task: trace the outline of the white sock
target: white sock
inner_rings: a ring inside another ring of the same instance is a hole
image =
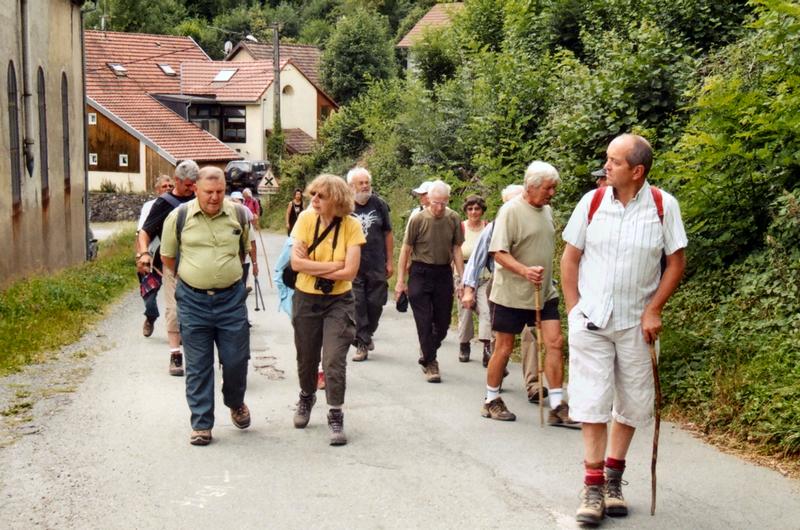
[[[562,388],[551,388],[548,395],[550,406],[553,409],[557,408],[561,404],[563,397],[563,393]]]
[[[491,387],[487,385],[486,398],[485,402],[488,403],[499,397],[499,393],[500,387]]]

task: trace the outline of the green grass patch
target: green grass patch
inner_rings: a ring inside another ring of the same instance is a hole
[[[100,244],[98,260],[72,267],[48,276],[39,276],[16,282],[0,293],[0,341],[4,346],[0,353],[0,376],[19,370],[26,365],[45,361],[47,353],[79,339],[91,325],[103,316],[105,308],[122,294],[136,285],[136,279],[133,247],[134,231],[126,231]]]

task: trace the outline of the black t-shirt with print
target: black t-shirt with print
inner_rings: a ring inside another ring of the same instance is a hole
[[[359,275],[375,270],[385,271],[386,259],[385,234],[392,230],[388,204],[373,193],[364,206],[356,202],[354,211],[352,215],[359,221],[366,239],[366,244],[362,246]]]

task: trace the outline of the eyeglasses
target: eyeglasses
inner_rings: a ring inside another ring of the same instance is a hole
[[[321,200],[326,200],[327,198],[327,196],[320,192],[316,191],[311,191],[313,192],[310,192],[311,197],[317,197]]]
[[[449,202],[448,200],[444,201],[430,201],[430,204],[436,206],[446,206],[450,203]]]

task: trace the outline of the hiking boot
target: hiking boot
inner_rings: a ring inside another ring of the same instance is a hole
[[[183,376],[184,372],[182,358],[182,353],[171,353],[170,356],[169,374],[173,376]]]
[[[548,425],[576,429],[581,429],[581,424],[572,420],[569,416],[569,405],[563,400],[556,408],[550,410],[548,418]]]
[[[231,418],[233,423],[237,428],[241,429],[245,429],[250,426],[251,418],[249,409],[245,403],[242,403],[239,407],[231,408]]]
[[[326,382],[324,372],[319,370],[318,374],[317,383],[317,389],[320,390],[324,390],[326,386]]]
[[[331,432],[330,439],[330,445],[335,446],[347,444],[347,439],[344,432],[343,425],[343,412],[339,409],[331,409],[328,414],[328,425]]]
[[[368,351],[367,346],[363,344],[359,344],[357,347],[357,350],[355,354],[352,358],[353,361],[358,362],[367,360],[368,356]]]
[[[212,435],[210,429],[206,430],[193,430],[190,436],[190,444],[197,446],[204,446],[210,444],[212,440]]]
[[[428,365],[422,368],[425,373],[427,382],[432,383],[440,383],[441,379],[439,369],[438,361],[434,360],[427,364]]]
[[[460,347],[459,360],[461,362],[468,362],[470,357],[471,350],[470,343],[466,342],[467,343],[460,343]]]
[[[293,420],[295,428],[305,428],[309,422],[311,411],[316,401],[316,395],[304,396],[301,393],[298,400]]]
[[[152,334],[154,330],[154,320],[149,319],[151,318],[146,318],[143,324],[143,330],[142,328],[143,336],[146,337],[150,337]]]
[[[484,367],[488,367],[489,360],[491,356],[491,348],[490,341],[484,341],[483,348],[482,359],[482,363]]]
[[[604,514],[604,490],[603,486],[597,485],[590,486],[586,485],[580,495],[581,502],[576,514],[576,521],[583,524],[594,525],[599,525],[603,518]]]
[[[528,392],[528,399],[529,403],[538,404],[539,402],[539,398],[538,387],[532,387]],[[543,398],[547,398],[549,394],[547,387],[542,389]]]
[[[622,493],[622,485],[627,485],[627,482],[622,480],[622,473],[618,471],[606,468],[606,479],[604,496],[605,514],[613,517],[622,516],[627,516],[628,512],[627,505]]]
[[[370,341],[368,345],[367,346],[368,351],[373,351],[375,348],[375,344],[373,339],[370,339]]]
[[[481,415],[484,417],[502,421],[515,421],[516,417],[515,415],[509,411],[501,398],[498,397],[488,403],[484,403],[482,408]]]

